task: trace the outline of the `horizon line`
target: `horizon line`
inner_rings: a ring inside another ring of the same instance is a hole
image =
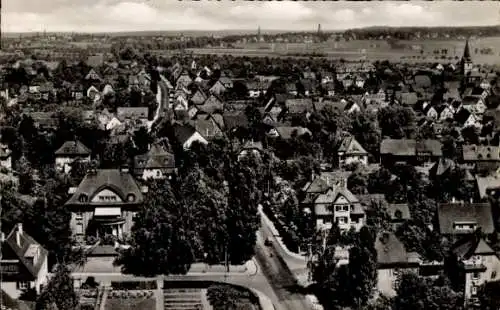
[[[2,31],[3,34],[19,34],[46,33],[61,33],[84,34],[94,34],[117,33],[121,33],[126,32],[130,33],[153,32],[249,32],[256,31],[256,29],[198,29],[160,30],[113,30],[109,31],[105,30],[99,31],[89,31],[67,30],[56,30],[24,31]],[[446,25],[438,26],[419,26],[415,25],[403,26],[378,25],[337,29],[330,29],[322,27],[321,32],[344,32],[350,30],[358,30],[374,28],[420,28],[424,29],[441,28],[470,28],[493,27],[500,27],[500,24],[492,24],[488,25],[472,25],[450,26]],[[316,32],[316,30],[310,29],[295,30],[283,29],[267,29],[260,27],[260,32],[265,32],[267,31],[288,33],[305,32]]]

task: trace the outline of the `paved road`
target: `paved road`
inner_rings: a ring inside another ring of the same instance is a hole
[[[274,247],[268,247],[264,245],[264,239],[261,233],[259,233],[256,248],[256,257],[262,272],[269,282],[279,302],[275,303],[276,309],[291,310],[303,310],[310,309],[310,306],[300,288],[296,283],[294,276]]]

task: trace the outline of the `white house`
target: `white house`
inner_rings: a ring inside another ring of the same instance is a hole
[[[365,212],[356,196],[353,195],[347,188],[345,182],[342,184],[332,186],[327,192],[319,195],[314,200],[313,205],[316,222],[316,229],[321,230],[328,230],[334,225],[338,225],[341,231],[347,231],[352,227],[358,232],[365,223],[366,219]]]
[[[343,138],[337,151],[339,168],[340,167],[355,163],[360,163],[364,165],[368,165],[368,153],[359,143],[354,137],[346,137]]]
[[[13,299],[17,299],[25,289],[33,289],[39,294],[42,287],[47,281],[48,277],[48,251],[24,231],[22,224],[17,224],[6,238],[2,232],[1,235],[2,242],[1,251],[2,282],[2,290]]]

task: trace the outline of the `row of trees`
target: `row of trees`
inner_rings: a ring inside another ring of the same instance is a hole
[[[191,264],[198,261],[203,261],[209,264],[229,263],[240,264],[251,258],[254,253],[253,247],[256,241],[256,232],[259,226],[257,208],[262,196],[263,164],[261,159],[250,156],[236,161],[234,150],[228,141],[218,140],[206,146],[198,143],[192,145],[191,150],[178,157],[184,159],[177,179],[167,182],[151,183],[146,202],[136,216],[131,237],[131,248],[123,252],[115,263],[122,266],[124,272],[138,275],[181,274],[188,272]]]

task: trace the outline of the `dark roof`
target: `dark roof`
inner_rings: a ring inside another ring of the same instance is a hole
[[[72,197],[68,201],[65,205],[92,205],[92,199],[101,191],[105,189],[109,189],[118,195],[123,201],[119,204],[129,204],[127,197],[130,193],[136,197],[132,204],[139,204],[143,202],[143,195],[138,185],[130,173],[122,171],[118,169],[98,169],[87,173],[87,174],[79,185]],[[87,201],[80,201],[81,195],[85,195]],[[98,204],[102,204],[100,201]]]
[[[227,130],[231,130],[239,127],[246,128],[249,126],[249,122],[247,117],[245,113],[241,111],[236,111],[238,112],[225,113],[223,114],[223,118],[224,128]]]
[[[134,157],[134,174],[142,174],[145,169],[175,169],[175,160],[174,155],[166,150],[161,146],[157,144],[153,144],[150,149],[146,154],[138,155]]]
[[[489,203],[445,203],[438,205],[438,213],[439,229],[442,234],[458,234],[471,231],[460,232],[454,229],[454,224],[463,222],[466,223],[474,223],[481,228],[484,233],[490,234],[494,232],[494,227],[491,204]]]
[[[184,144],[196,131],[196,129],[192,126],[188,124],[175,124],[173,127],[175,137],[179,143]]]
[[[455,169],[455,163],[452,159],[446,158],[440,158],[438,162],[435,163],[432,167],[429,172],[430,175],[435,176],[440,176],[451,169]]]
[[[55,155],[59,155],[60,156],[65,155],[86,156],[91,154],[91,151],[84,144],[77,140],[73,141],[66,141],[60,148],[55,151]]]
[[[480,235],[474,232],[457,241],[451,248],[451,252],[455,254],[459,259],[463,260],[467,260],[473,256],[478,255],[495,255],[495,251],[490,247]]]
[[[37,278],[40,270],[43,266],[48,255],[48,251],[42,247],[42,246],[23,230],[22,225],[18,224],[12,230],[6,238],[2,245],[2,259],[15,259],[19,260],[21,267],[19,276],[26,280],[33,280]],[[36,263],[29,258],[32,258],[37,255]],[[19,244],[17,241],[17,236],[19,233]],[[27,271],[28,273],[23,273],[23,271]]]
[[[418,153],[429,152],[434,156],[442,156],[441,142],[437,140],[422,140],[418,141],[413,139],[385,139],[381,142],[380,153],[383,154],[390,154],[396,156],[414,156]]]
[[[396,237],[394,233],[390,232],[383,232],[378,234],[375,243],[375,249],[377,252],[377,263],[379,268],[388,267],[399,265],[405,265],[409,263],[409,259],[408,254],[402,242]]]
[[[469,118],[471,114],[467,109],[463,108],[462,108],[456,113],[455,114],[455,118],[454,116],[455,121],[461,125],[464,125],[468,118]]]

